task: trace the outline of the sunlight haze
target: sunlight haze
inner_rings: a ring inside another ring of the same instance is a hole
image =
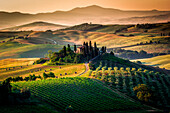
[[[2,11],[15,12],[15,11],[27,13],[36,13],[49,12],[53,12],[58,10],[67,11],[72,9],[76,7],[83,7],[93,5],[98,5],[102,7],[119,9],[124,10],[151,10],[155,9],[160,10],[170,10],[169,3],[170,5],[170,0],[0,0],[0,11]]]

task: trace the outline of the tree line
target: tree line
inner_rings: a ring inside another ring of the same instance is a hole
[[[106,52],[106,48],[104,45],[100,50],[97,46],[96,42],[94,42],[94,46],[93,47],[91,41],[87,42],[84,42],[82,46],[78,47],[76,46],[78,45],[74,45],[74,47],[72,51],[71,47],[69,43],[66,48],[66,46],[62,46],[64,47],[58,52],[55,52],[49,51],[48,58],[49,56],[50,62],[51,64],[55,64],[68,63],[78,63],[88,61],[93,58],[99,55],[100,54],[104,53]],[[39,59],[41,60],[37,62],[46,62],[42,59]]]

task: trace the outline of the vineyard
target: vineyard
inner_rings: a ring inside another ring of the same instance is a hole
[[[107,67],[113,67],[111,68],[116,67],[120,68],[122,67],[127,68],[125,67],[133,68],[137,68],[135,69],[142,68],[143,70],[147,69],[148,71],[152,71],[164,73],[163,71],[155,69],[156,68],[147,67],[149,66],[142,65],[135,63],[131,62],[128,60],[126,60],[116,57],[115,56],[108,53],[106,53],[102,55],[91,62],[93,65],[94,63],[95,68],[100,67],[102,64],[102,67],[106,66]]]
[[[112,62],[106,61],[101,61],[98,67],[94,70],[90,70],[88,75],[103,81],[104,82],[109,86],[118,90],[134,98],[136,98],[134,87],[138,86],[140,84],[144,84],[148,86],[152,91],[152,96],[155,98],[151,100],[147,100],[159,106],[167,107],[170,105],[170,101],[167,100],[170,100],[170,85],[169,76],[162,73],[151,71],[141,68],[137,68],[125,67],[127,68],[121,67],[114,67],[112,64]],[[130,65],[129,63],[128,65]]]
[[[139,110],[144,107],[141,104],[134,102],[131,101],[118,95],[118,94],[113,92],[112,90],[102,86],[104,85],[88,78],[78,77],[70,78],[72,77],[68,78],[62,78],[54,79],[42,80],[34,81],[22,82],[18,82],[12,83],[13,88],[20,88],[18,89],[25,88],[29,88],[29,89],[33,95],[38,97],[46,101],[52,105],[57,109],[62,111],[66,109],[66,107],[70,105],[72,106],[74,111],[78,111],[80,112],[87,111],[85,112],[92,111],[110,111],[135,110]]]

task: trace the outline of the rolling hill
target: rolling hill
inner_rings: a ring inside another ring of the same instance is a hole
[[[7,28],[0,31],[42,31],[51,30],[55,30],[62,29],[68,27],[68,26],[61,25],[55,24],[44,22],[38,21],[40,22],[35,22],[23,25],[10,28]]]
[[[18,32],[20,31],[14,32],[0,32],[0,42],[4,41],[8,43],[0,43],[1,47],[0,51],[1,50],[8,45],[13,45],[9,43],[12,38],[12,43],[14,42],[18,42],[13,48],[7,49],[1,53],[1,59],[6,58],[11,58],[12,56],[17,57],[24,57],[27,55],[31,57],[43,57],[45,53],[46,54],[48,50],[52,49],[53,50],[58,46],[63,47],[63,45],[67,45],[68,43],[72,45],[77,44],[77,45],[81,45],[84,41],[89,42],[87,41],[92,41],[92,44],[97,41],[98,47],[106,46],[110,50],[109,51],[114,49],[117,48],[122,48],[127,50],[131,50],[141,52],[139,51],[143,50],[149,53],[169,53],[170,50],[169,45],[170,43],[169,38],[169,29],[170,23],[162,23],[150,25],[153,27],[148,29],[140,28],[139,28],[134,25],[107,25],[93,24],[89,24],[85,23],[85,24],[78,25],[67,28],[61,30],[51,31],[30,31]],[[13,51],[18,45],[21,46],[26,46],[16,50],[15,55],[9,54],[8,55],[7,51]],[[43,48],[48,47],[45,52],[41,54],[39,51],[45,49]],[[18,36],[25,37],[25,36],[28,38],[17,39]],[[39,55],[39,56],[32,55],[38,51]],[[161,32],[166,34],[166,36],[161,36]],[[22,55],[22,51],[24,54],[27,50],[26,54]],[[50,46],[47,46],[51,44],[55,44]],[[37,50],[39,46],[41,49]],[[153,43],[149,43],[151,40]],[[161,43],[155,43],[156,42],[160,41],[159,42]],[[33,51],[34,52],[29,52],[29,51]],[[44,46],[44,44],[48,44],[46,45]]]
[[[119,23],[120,21],[123,25],[123,23],[126,24],[130,24],[128,23],[133,24],[146,23],[159,23],[166,22],[170,21],[170,13],[161,15],[150,16],[136,17],[127,18],[119,19]],[[152,19],[152,22],[151,21]]]
[[[62,45],[58,45],[42,44],[23,44],[16,42],[7,42],[5,43],[0,43],[0,59],[11,58],[39,58],[44,57],[44,55],[48,53],[48,50],[56,51],[60,50],[63,46]]]
[[[114,24],[123,23],[118,19],[134,17],[153,16],[160,15],[165,15],[170,12],[168,11],[126,11],[117,9],[109,8],[104,8],[99,6],[94,5],[90,6],[77,8],[75,8],[69,11],[57,11],[49,13],[27,14],[29,13],[11,12],[12,13],[7,12],[0,12],[0,29],[2,29],[20,25],[37,21],[43,21],[53,23],[58,23],[64,25],[73,25],[88,22],[96,23],[109,24]],[[152,20],[148,21],[152,23],[154,21]],[[163,21],[167,21],[167,18],[166,20]],[[158,22],[160,21],[155,21]]]
[[[170,55],[163,55],[159,56],[151,58],[143,59],[139,59],[139,62],[140,60],[143,64],[148,65],[155,66],[159,66],[160,68],[164,68],[170,70],[170,63],[169,58],[170,60]]]
[[[66,29],[61,29],[64,30],[71,30],[86,31],[96,32],[111,33],[121,33],[119,32],[130,33],[137,32],[144,33],[144,30],[147,30],[147,33],[159,33],[164,32],[169,33],[170,29],[170,22],[166,22],[168,23],[155,23],[149,24],[153,27],[149,28],[137,28],[136,25],[133,24],[129,25],[115,24],[111,24],[105,25],[99,24],[85,23],[78,25],[73,26],[65,28]]]

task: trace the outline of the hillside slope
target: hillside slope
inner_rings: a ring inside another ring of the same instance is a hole
[[[35,44],[37,45],[29,44],[21,44],[17,42],[9,42],[5,43],[0,43],[0,59],[11,58],[39,58],[44,57],[44,55],[48,53],[48,50],[56,51],[60,50],[63,46],[62,45],[58,45],[42,44]]]
[[[64,30],[73,30],[84,31],[99,32],[110,33],[114,33],[121,30],[129,28],[135,26],[133,25],[109,25],[95,24],[89,23],[91,24],[86,23],[82,23],[84,24],[77,25],[63,29]]]
[[[170,50],[169,46],[170,42],[170,37],[168,36],[169,34],[170,23],[151,24],[152,27],[148,29],[140,28],[137,27],[133,25],[107,25],[93,24],[89,24],[85,23],[80,25],[75,26],[64,29],[51,32],[52,31],[43,31],[11,32],[0,32],[0,42],[13,40],[11,41],[18,42],[24,44],[50,44],[65,45],[69,43],[69,44],[73,45],[75,44],[80,45],[85,41],[87,42],[92,41],[92,45],[96,41],[98,47],[106,46],[109,50],[109,51],[114,49],[115,48],[122,48],[135,51],[139,51],[143,50],[149,53],[168,53]],[[167,36],[161,36],[161,33],[163,33]],[[23,38],[21,39],[17,39],[18,36]],[[0,45],[5,45],[5,42]],[[147,30],[147,32],[143,31]],[[32,46],[34,45],[29,45]]]
[[[143,59],[139,59],[139,61],[140,61],[144,64],[154,66],[159,66],[160,68],[164,68],[170,70],[170,62],[169,58],[170,60],[170,55],[162,55],[160,56],[159,56],[151,58]]]
[[[131,110],[136,110],[136,111],[140,110],[145,109],[140,103],[133,102],[125,98],[120,96],[111,90],[107,88],[95,81],[91,79],[87,78],[73,77],[75,78],[64,78],[54,79],[44,80],[25,82],[17,82],[12,84],[14,88],[15,87],[22,88],[27,87],[30,89],[32,94],[48,102],[57,109],[63,111],[64,111],[67,106],[70,105],[72,106],[75,112],[86,113],[90,112],[115,111],[122,111],[131,112]]]
[[[54,24],[45,22],[38,21],[40,22],[35,22],[23,25],[10,28],[3,29],[0,31],[40,31],[53,30],[51,31],[65,28],[68,26]]]
[[[71,30],[86,31],[98,32],[109,33],[119,33],[123,32],[126,33],[130,33],[137,32],[144,33],[145,30],[147,30],[147,33],[159,33],[164,32],[169,33],[170,29],[170,22],[166,22],[168,23],[156,23],[148,24],[152,27],[148,28],[150,27],[146,28],[145,27],[141,28],[143,27],[137,28],[135,24],[129,25],[114,24],[112,25],[113,24],[105,25],[99,24],[85,23],[78,25],[73,26],[65,28],[66,29],[61,29],[64,30]]]
[[[170,19],[170,13],[162,15],[149,16],[139,17],[137,17],[125,18],[117,20],[122,23],[123,25],[123,23],[128,24],[128,23],[132,24],[147,23],[157,23],[168,22]]]

